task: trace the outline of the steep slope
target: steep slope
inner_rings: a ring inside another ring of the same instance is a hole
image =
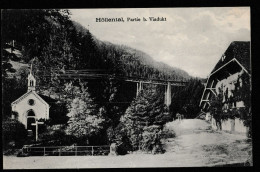
[[[153,79],[163,79],[186,80],[191,78],[188,73],[180,69],[172,67],[161,62],[157,62],[151,57],[142,51],[123,45],[116,45],[108,42],[104,42],[97,39],[87,29],[77,22],[70,20],[68,11],[64,10],[5,10],[2,12],[3,16],[3,32],[7,32],[2,40],[2,45],[12,42],[14,40],[16,47],[22,47],[20,60],[27,63],[36,58],[35,62],[37,66],[41,68],[76,69],[104,69],[115,74],[122,76],[137,77]],[[16,20],[18,15],[20,20]],[[12,33],[17,33],[15,37]],[[42,71],[44,69],[38,69]]]
[[[164,63],[155,61],[153,58],[144,52],[141,51],[124,45],[119,45],[113,44],[109,42],[103,42],[96,39],[95,41],[97,46],[100,51],[104,52],[108,51],[107,55],[108,56],[106,57],[111,59],[106,59],[106,61],[111,60],[115,62],[120,74],[131,77],[137,77],[153,79],[158,79],[165,80],[163,79],[176,80],[187,80],[191,78],[193,78],[186,72],[178,68],[172,67]]]

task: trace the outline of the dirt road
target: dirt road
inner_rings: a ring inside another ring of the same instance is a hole
[[[213,131],[210,128],[210,124],[203,120],[195,119],[187,119],[182,121],[175,121],[167,124],[166,126],[167,128],[176,132],[177,137],[173,139],[166,140],[166,154],[170,154],[181,159],[184,166],[188,165],[187,166],[199,164],[203,166],[210,166],[228,164],[245,162],[248,158],[250,153],[251,153],[252,147],[251,141],[247,139],[246,135],[236,134],[231,134],[223,131],[219,132]]]

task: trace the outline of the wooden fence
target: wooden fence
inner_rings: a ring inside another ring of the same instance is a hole
[[[110,151],[110,146],[106,145],[102,146],[61,146],[37,147],[30,147],[24,146],[22,149],[23,154],[26,154],[30,156],[91,156],[104,155],[108,155]]]

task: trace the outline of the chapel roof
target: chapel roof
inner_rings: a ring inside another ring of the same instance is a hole
[[[40,96],[34,91],[28,91],[28,92],[24,94],[13,102],[11,104],[12,106],[19,103],[21,101],[25,98],[29,96],[31,94],[33,94],[39,101],[48,106],[50,105]]]

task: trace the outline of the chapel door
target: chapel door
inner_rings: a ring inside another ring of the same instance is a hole
[[[31,111],[28,111],[27,118],[27,130],[32,130],[32,132],[35,127],[30,124],[35,123],[35,114],[33,110],[29,110]]]
[[[33,123],[35,123],[35,118],[29,117],[27,119],[27,130],[33,130],[34,126],[30,125]]]

